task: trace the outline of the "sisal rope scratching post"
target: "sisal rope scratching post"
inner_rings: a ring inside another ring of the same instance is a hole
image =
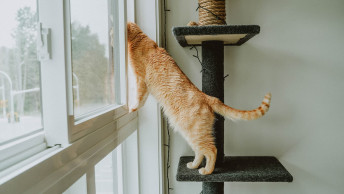
[[[225,0],[198,0],[199,8],[198,7],[199,13],[199,24],[200,26],[209,25],[225,25],[226,23],[226,15],[225,4]]]
[[[189,22],[188,26],[195,26],[220,25],[226,25],[226,17],[225,0],[198,0],[198,6],[197,10],[199,11],[199,23],[193,22],[194,21]]]

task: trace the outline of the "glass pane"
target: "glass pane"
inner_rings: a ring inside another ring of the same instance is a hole
[[[112,23],[108,13],[108,0],[70,0],[71,19],[72,53],[73,81],[74,107],[75,115],[78,116],[114,103],[115,99],[114,92],[114,81],[113,76],[114,68],[112,58],[112,48],[109,44],[109,36],[111,28],[108,23]]]
[[[86,175],[84,175],[81,177],[72,185],[64,192],[61,194],[86,194],[87,192],[87,186],[86,179]]]
[[[114,194],[118,193],[117,171],[117,162],[118,156],[117,158],[118,149],[115,149],[115,150],[111,152],[104,158],[95,166],[95,172],[96,192],[98,194]]]
[[[40,65],[37,59],[36,45],[38,17],[36,0],[14,0],[10,1],[0,1],[0,21],[1,25],[0,36],[0,145],[10,140],[14,139],[42,128],[41,113],[40,84]]]

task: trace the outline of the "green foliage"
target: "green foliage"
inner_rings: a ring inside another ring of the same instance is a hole
[[[40,72],[39,63],[37,59],[37,51],[36,47],[37,35],[37,22],[38,24],[37,12],[33,12],[30,7],[25,7],[18,10],[16,19],[18,23],[13,35],[16,41],[16,48],[15,48],[17,63],[16,62],[17,79],[16,86],[17,90],[22,90],[40,87]],[[19,113],[28,112],[40,112],[40,95],[37,91],[36,93],[32,93],[24,94],[16,96],[16,101],[17,109]]]
[[[80,105],[91,103],[99,104],[100,103],[104,103],[105,99],[105,80],[108,75],[108,60],[105,54],[105,46],[99,43],[98,34],[93,34],[90,30],[89,26],[83,26],[76,22],[73,22],[71,26],[72,42],[72,55],[73,71],[79,80],[80,96]],[[76,98],[76,94],[74,92],[74,99]],[[74,84],[76,84],[74,79]]]
[[[5,71],[11,78],[13,85],[12,89],[17,91],[40,87],[40,73],[39,62],[37,61],[36,44],[36,38],[37,34],[36,30],[37,22],[37,12],[32,11],[30,7],[23,7],[18,10],[16,16],[17,26],[11,35],[15,42],[15,48],[0,48],[0,64],[1,70]],[[15,112],[19,112],[20,114],[36,112],[40,112],[40,94],[38,92],[26,94],[16,95],[14,99],[15,105]],[[10,98],[9,94],[7,94],[6,99]],[[9,84],[5,85],[9,90]]]

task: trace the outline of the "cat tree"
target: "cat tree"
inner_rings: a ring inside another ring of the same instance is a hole
[[[219,98],[222,102],[224,99],[224,46],[240,46],[254,36],[260,32],[260,27],[256,25],[226,25],[225,18],[225,0],[199,0],[199,23],[192,22],[186,27],[173,27],[173,33],[178,42],[182,47],[191,46],[202,46],[202,91],[207,94]],[[184,156],[180,158],[177,174],[177,181],[184,181],[203,182],[202,187],[203,194],[224,194],[224,182],[292,182],[293,178],[291,175],[275,157],[269,156],[250,156],[246,157],[228,156],[224,156],[224,118],[220,115],[216,114],[216,120],[214,124],[214,132],[215,142],[217,149],[217,159],[214,172],[210,175],[203,175],[199,174],[198,169],[189,169],[185,166],[188,162],[192,162],[194,157],[190,156]]]

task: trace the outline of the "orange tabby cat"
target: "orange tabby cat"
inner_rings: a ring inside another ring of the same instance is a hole
[[[232,108],[222,103],[219,99],[207,95],[194,86],[191,82],[181,70],[171,56],[163,48],[159,48],[157,44],[141,31],[141,30],[135,23],[127,23],[129,55],[132,67],[137,80],[137,90],[138,103],[129,109],[134,112],[144,104],[149,92],[159,101],[172,126],[183,135],[195,153],[195,157],[194,161],[187,164],[187,167],[193,169],[199,167],[204,157],[206,157],[206,167],[199,169],[199,173],[204,175],[213,173],[217,153],[217,150],[214,144],[213,129],[214,118],[214,111],[233,120],[241,119],[246,120],[256,119],[262,116],[268,111],[271,97],[270,93],[266,95],[260,107],[250,111],[243,111]]]

